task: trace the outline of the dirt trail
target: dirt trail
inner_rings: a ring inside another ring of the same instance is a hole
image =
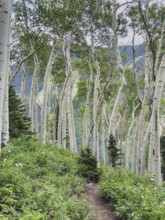
[[[117,220],[114,214],[112,209],[109,204],[102,200],[98,195],[98,193],[96,185],[92,183],[87,183],[85,184],[85,188],[86,200],[87,200],[89,204],[93,206],[93,211],[96,215],[98,217],[94,220]]]

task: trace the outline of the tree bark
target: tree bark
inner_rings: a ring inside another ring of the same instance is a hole
[[[51,52],[47,66],[44,79],[43,94],[43,101],[41,111],[41,137],[42,143],[45,147],[46,135],[46,125],[47,109],[48,93],[48,81],[51,75],[52,67],[56,59],[57,54],[57,50],[56,50],[55,46],[54,46]]]
[[[29,116],[31,119],[31,131],[33,131],[34,123],[34,101],[35,89],[37,77],[37,75],[39,72],[39,63],[37,54],[35,54],[34,57],[34,61],[35,67],[32,79],[31,90],[30,96],[29,111]],[[32,50],[33,52],[33,47]]]
[[[2,128],[3,124],[3,120],[6,121],[7,118],[8,121],[8,117],[9,116],[5,117],[6,119],[4,120],[4,114],[3,116],[4,109],[6,109],[5,114],[7,115],[8,113],[6,112],[8,108],[7,106],[8,104],[4,107],[4,98],[6,97],[6,101],[5,102],[8,103],[8,96],[7,92],[5,95],[5,91],[7,91],[7,87],[8,83],[9,59],[9,53],[10,25],[11,12],[12,2],[11,0],[1,0],[0,9],[0,55],[0,148],[1,150],[2,142],[4,142],[5,146],[8,140],[7,135],[3,134],[3,130],[5,130]],[[7,140],[3,140],[4,137]],[[5,129],[7,133],[9,132]]]
[[[117,6],[116,5],[116,0],[113,0],[113,21],[114,39],[114,44],[116,56],[117,61],[117,65],[119,69],[120,73],[121,81],[121,86],[118,92],[118,93],[113,110],[111,116],[109,124],[108,133],[108,139],[110,135],[110,134],[115,135],[114,133],[114,129],[116,122],[116,118],[121,101],[122,97],[123,97],[123,93],[125,89],[126,86],[125,73],[122,63],[121,56],[119,51],[118,42],[117,30],[116,17]]]
[[[151,121],[151,127],[153,136],[153,140],[154,164],[154,174],[156,183],[160,185],[162,180],[161,179],[161,170],[160,151],[160,132],[159,134],[160,120],[159,114],[160,108],[160,100],[162,91],[165,81],[165,54],[162,59],[161,64],[158,71],[155,83],[155,88],[154,97],[152,114]]]

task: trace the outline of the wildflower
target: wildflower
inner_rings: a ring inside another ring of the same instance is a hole
[[[21,166],[22,168],[22,163],[18,163],[20,167]]]
[[[62,207],[61,209],[62,213],[64,210]]]
[[[8,150],[8,153],[11,153],[11,150]]]
[[[15,166],[18,167],[19,167],[19,164],[15,163]]]
[[[165,205],[165,201],[163,201],[164,206]]]

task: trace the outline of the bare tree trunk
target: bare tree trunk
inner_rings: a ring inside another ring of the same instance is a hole
[[[54,64],[57,54],[57,51],[55,47],[53,47],[53,48],[50,55],[46,70],[44,79],[43,94],[43,100],[41,112],[41,139],[44,146],[45,146],[46,134],[46,123],[47,111],[47,107],[48,91],[48,81],[50,77],[52,69],[52,65]]]
[[[120,140],[119,147],[122,153],[123,149],[123,145],[122,147],[123,143],[123,140],[126,128],[126,124],[127,114],[129,110],[128,105],[125,107],[125,109],[122,122],[121,131],[121,136]],[[122,167],[122,163],[123,159],[121,157],[118,161],[120,165],[121,164]]]
[[[162,180],[161,179],[161,170],[160,151],[160,134],[159,129],[160,125],[159,120],[160,120],[159,116],[160,106],[160,101],[161,95],[165,80],[165,54],[162,59],[160,67],[158,72],[157,75],[155,83],[155,88],[154,97],[152,114],[151,121],[151,126],[153,137],[153,141],[154,165],[154,174],[156,183],[160,185]]]
[[[10,69],[9,65],[10,61],[10,49],[8,46],[8,55],[7,66],[6,70],[7,68],[5,83],[4,99],[3,106],[3,110],[2,127],[2,144],[5,146],[7,146],[9,139],[9,75]],[[8,45],[10,45],[10,38],[8,38]]]
[[[106,164],[105,151],[105,103],[103,103],[102,112],[102,160],[104,163],[105,164]]]
[[[138,166],[137,160],[138,148],[137,149],[138,143],[138,133],[139,125],[137,122],[136,132],[135,133],[133,147],[132,163],[132,171],[137,174]]]
[[[10,25],[11,9],[12,5],[12,1],[10,0],[1,0],[0,9],[0,58],[0,151],[1,149],[2,144],[6,145],[8,141],[8,109],[8,96],[7,92],[8,88],[7,89],[8,84],[8,80],[9,62],[9,53]],[[5,125],[5,128],[3,128],[3,125]],[[4,111],[5,113],[6,116],[4,116]],[[4,107],[4,103],[5,101],[5,105]]]
[[[57,144],[58,136],[58,121],[59,109],[58,100],[56,97],[55,99],[54,102],[55,100],[54,113],[53,128],[53,134],[54,136],[53,135],[54,141],[54,143]]]
[[[114,137],[114,128],[116,123],[116,119],[119,108],[119,106],[121,102],[122,96],[123,98],[123,93],[125,89],[126,85],[125,74],[124,69],[122,63],[121,56],[119,51],[118,42],[117,30],[116,17],[117,6],[116,5],[116,0],[113,0],[113,20],[114,38],[114,44],[116,56],[118,68],[119,68],[121,80],[121,86],[118,92],[118,93],[113,110],[111,116],[108,131],[108,139],[111,133]]]
[[[34,110],[34,101],[35,89],[37,77],[37,75],[39,72],[39,63],[37,53],[36,55],[35,53],[34,58],[35,67],[32,79],[31,91],[30,96],[29,111],[29,116],[31,119],[31,131],[33,131],[34,121],[34,114],[33,116]],[[32,49],[33,51],[33,46]]]
[[[132,129],[135,122],[135,112],[139,105],[139,103],[137,106],[133,107],[132,117],[132,121],[130,127],[129,126],[128,133],[126,139],[126,154],[125,152],[126,158],[126,168],[129,169],[129,151],[130,147],[129,142],[131,134]]]
[[[142,158],[141,175],[143,175],[145,174],[145,167],[146,157],[146,153],[147,143],[149,139],[150,129],[150,123],[149,123],[145,136],[143,142]]]
[[[88,143],[89,133],[90,117],[89,107],[90,103],[90,97],[91,93],[92,85],[91,85],[93,81],[93,70],[92,66],[90,62],[90,59],[88,63],[89,64],[90,70],[90,79],[88,87],[87,96],[85,109],[83,121],[83,147],[87,147]]]
[[[36,79],[35,92],[35,130],[37,134],[37,136],[39,136],[39,132],[38,117],[38,106],[37,102],[38,88],[38,83]]]
[[[69,76],[68,85],[68,114],[69,130],[69,134],[70,146],[71,150],[77,152],[76,136],[75,131],[74,113],[73,109],[72,94],[74,81],[73,78],[73,74],[71,61],[70,54],[70,48],[72,37],[70,33],[68,45],[65,52],[64,53],[64,48],[63,51],[66,59],[66,63]]]
[[[21,66],[22,78],[21,89],[20,94],[20,98],[23,104],[24,104],[25,100],[25,96],[26,82],[26,72],[24,66],[24,62]]]

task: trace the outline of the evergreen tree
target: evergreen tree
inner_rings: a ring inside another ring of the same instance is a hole
[[[118,165],[120,165],[120,163],[118,163],[118,160],[121,159],[122,154],[120,149],[118,147],[117,149],[116,143],[116,139],[111,133],[108,141],[109,145],[108,143],[108,154],[110,162],[113,168],[114,167]]]
[[[17,138],[23,135],[27,136],[27,138],[31,138],[30,137],[33,133],[29,130],[30,128],[30,118],[28,118],[25,114],[25,108],[20,99],[18,98],[14,89],[13,86],[10,86],[9,91],[9,130],[10,138]]]
[[[101,170],[98,168],[97,167],[97,162],[96,158],[93,154],[90,148],[86,148],[86,149],[81,150],[80,156],[78,162],[79,167],[78,172],[80,174],[85,178],[94,182],[98,182],[99,180],[99,178],[101,174]]]

